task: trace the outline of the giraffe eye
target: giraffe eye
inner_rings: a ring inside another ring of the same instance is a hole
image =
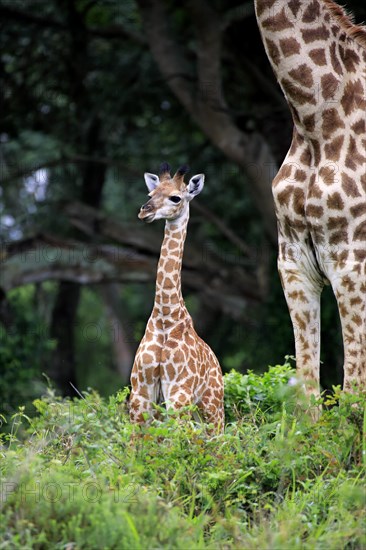
[[[180,202],[181,200],[182,199],[178,196],[170,196],[169,199],[171,201],[174,203],[176,203],[176,204]]]

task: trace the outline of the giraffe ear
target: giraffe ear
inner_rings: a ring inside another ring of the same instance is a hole
[[[190,200],[195,196],[199,194],[202,190],[204,185],[205,174],[199,174],[194,176],[190,179],[190,180],[187,186],[187,191],[190,196]]]
[[[145,182],[150,193],[152,191],[158,186],[159,182],[159,178],[157,175],[150,173],[145,173],[144,176]]]

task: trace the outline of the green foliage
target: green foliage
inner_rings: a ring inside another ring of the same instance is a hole
[[[270,366],[268,371],[261,375],[256,374],[250,370],[244,375],[234,370],[224,376],[225,389],[225,412],[227,421],[235,420],[238,416],[241,417],[248,415],[256,416],[257,412],[267,420],[277,413],[281,413],[284,400],[286,401],[288,411],[290,406],[293,411],[294,404],[299,398],[299,381],[296,377],[296,370],[287,362],[283,365]]]
[[[2,497],[1,548],[75,548],[79,549],[164,548],[175,549],[296,548],[359,549],[365,546],[365,444],[362,437],[365,401],[361,396],[341,396],[341,406],[325,411],[316,424],[293,407],[292,396],[287,390],[293,374],[291,368],[287,365],[273,367],[260,378],[250,373],[246,379],[234,371],[226,376],[226,409],[232,408],[230,420],[223,435],[210,436],[205,426],[194,424],[189,415],[176,416],[167,411],[163,419],[141,429],[129,424],[126,406],[128,388],[105,400],[92,391],[81,400],[62,400],[51,393],[33,402],[39,414],[29,419],[21,409],[10,421],[12,428],[4,437],[1,455]],[[260,422],[248,420],[254,409]],[[22,422],[27,433],[18,430]],[[282,390],[283,402],[278,399]]]
[[[35,310],[34,303],[34,287],[26,286],[10,292],[8,297],[14,318],[14,323],[7,329],[0,323],[0,375],[1,379],[0,392],[0,401],[2,410],[9,413],[18,403],[33,399],[43,388],[42,381],[42,367],[48,353],[52,348],[53,344],[48,338],[47,330],[43,321]]]

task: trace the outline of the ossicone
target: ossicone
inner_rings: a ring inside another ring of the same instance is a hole
[[[167,175],[170,177],[171,166],[170,165],[168,162],[162,162],[159,169],[159,176]]]
[[[182,178],[183,178],[185,174],[189,171],[189,166],[185,164],[184,165],[183,165],[177,170],[175,176],[173,177]]]
[[[182,182],[185,175],[188,171],[189,170],[189,166],[186,164],[182,164],[184,165],[179,168],[178,169],[174,175],[174,179]]]

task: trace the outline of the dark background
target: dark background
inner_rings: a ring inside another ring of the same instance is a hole
[[[163,222],[144,227],[136,215],[146,196],[143,172],[156,172],[161,161],[169,161],[174,168],[188,162],[192,173],[206,173],[205,190],[193,203],[183,270],[183,291],[198,332],[213,347],[225,371],[232,369],[261,371],[294,353],[292,329],[276,268],[276,232],[270,186],[272,176],[282,162],[292,137],[290,114],[266,58],[255,21],[253,2],[140,0],[0,0],[1,87],[1,168],[0,207],[2,269],[0,279],[0,352],[1,398],[5,412],[43,392],[48,377],[63,394],[76,395],[71,383],[81,391],[91,385],[105,395],[128,383],[133,357],[153,304],[155,269],[163,232]],[[322,384],[327,388],[342,381],[342,349],[337,310],[330,289],[326,289],[323,299],[322,324]],[[366,19],[365,0],[347,1],[358,22]]]

